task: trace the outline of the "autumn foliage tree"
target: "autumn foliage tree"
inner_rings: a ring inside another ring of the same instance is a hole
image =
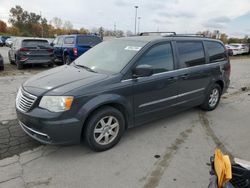
[[[18,5],[10,9],[10,15],[9,22],[12,26],[8,29],[9,34],[14,35],[28,36],[35,37],[54,37],[57,35],[70,34],[77,33],[81,33],[85,34],[90,32],[86,29],[82,28],[80,30],[74,29],[73,28],[73,24],[69,21],[64,21],[61,19],[57,17],[55,17],[48,23],[47,19],[38,14],[24,10],[22,7]],[[6,32],[6,30],[2,32]]]
[[[5,33],[7,30],[7,25],[4,21],[0,20],[0,31],[1,33]]]

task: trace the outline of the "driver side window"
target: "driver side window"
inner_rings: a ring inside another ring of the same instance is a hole
[[[170,43],[163,43],[165,44],[161,44],[155,45],[148,50],[139,60],[137,64],[137,66],[140,65],[148,65],[152,66],[154,74],[159,73],[165,72],[169,71],[174,70],[174,64],[173,59],[172,48]]]

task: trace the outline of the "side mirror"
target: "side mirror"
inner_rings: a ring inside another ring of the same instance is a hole
[[[54,44],[53,42],[49,44],[51,45],[49,46],[52,46],[53,48]]]
[[[134,78],[143,77],[147,77],[153,75],[153,70],[152,66],[148,65],[144,64],[146,65],[138,65],[133,71],[133,76]]]

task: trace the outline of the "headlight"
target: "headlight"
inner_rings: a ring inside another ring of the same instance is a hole
[[[39,107],[46,109],[53,112],[60,112],[65,111],[70,109],[74,98],[73,96],[43,96],[40,102]]]

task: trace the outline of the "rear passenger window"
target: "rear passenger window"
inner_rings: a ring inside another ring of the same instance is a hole
[[[205,57],[204,50],[202,42],[190,41],[186,42],[177,42],[177,47],[179,54],[180,64],[180,68],[183,68],[195,66],[205,64]]]
[[[157,45],[153,47],[148,51],[144,54],[138,62],[137,65],[151,65],[154,71],[154,75],[156,73],[159,73],[169,71],[174,69],[174,64],[173,60],[172,49],[170,43],[167,43],[163,44]]]
[[[66,39],[65,37],[64,43],[67,44],[74,44],[74,39],[76,38],[72,37],[67,37]]]
[[[225,60],[227,58],[226,51],[222,44],[218,43],[219,42],[214,42],[206,41],[205,44],[208,51],[209,58],[209,62],[211,63]]]

